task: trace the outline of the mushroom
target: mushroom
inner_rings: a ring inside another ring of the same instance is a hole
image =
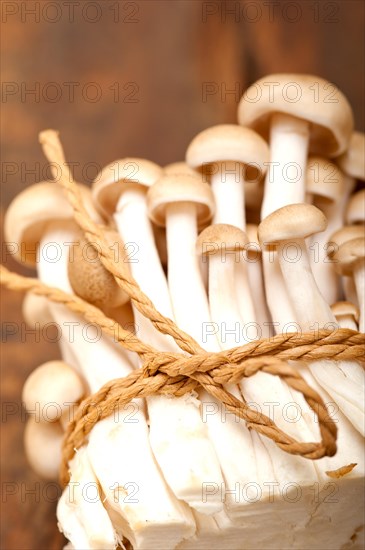
[[[323,296],[327,303],[332,304],[340,298],[341,291],[340,280],[327,253],[331,251],[331,247],[328,243],[329,238],[333,232],[339,229],[343,224],[343,217],[341,201],[344,189],[343,176],[341,172],[335,164],[324,158],[319,156],[312,156],[308,159],[306,183],[306,190],[312,199],[311,202],[321,210],[326,217],[328,223],[326,230],[319,234],[312,237],[309,248],[311,252],[310,257],[312,271],[317,284]]]
[[[149,443],[147,422],[140,401],[132,402],[133,422],[127,422],[131,415],[131,409],[127,407],[119,412],[117,419],[112,415],[99,422],[89,436],[88,454],[94,473],[94,484],[99,482],[111,504],[126,521],[135,527],[137,540],[146,545],[158,535],[177,542],[192,531],[194,523],[189,511],[171,495],[155,462]],[[30,250],[33,243],[32,261],[39,257],[37,266],[40,279],[50,286],[56,286],[66,292],[72,292],[68,276],[68,259],[70,248],[79,235],[76,224],[73,220],[73,211],[66,199],[61,188],[51,183],[44,183],[28,188],[16,197],[6,214],[5,227],[9,236],[13,227],[12,239],[23,249]],[[63,337],[74,354],[76,367],[81,371],[91,391],[95,392],[108,381],[128,374],[132,371],[132,367],[122,349],[109,338],[98,334],[98,327],[91,326],[80,316],[69,312],[63,305],[49,304],[51,314],[62,330]],[[113,484],[118,483],[122,487],[131,480],[140,485],[138,503],[132,506],[122,498],[116,498]],[[95,220],[100,220],[93,207],[89,190],[81,187],[85,204]],[[48,262],[45,253],[49,243],[57,244],[58,262]],[[100,449],[106,449],[108,444],[114,446],[116,453],[100,453]],[[135,458],[137,444],[139,449],[143,468]],[[159,492],[159,507],[156,508],[153,494]],[[103,503],[99,500],[95,505],[103,515]],[[166,525],[166,517],[170,517],[171,523]],[[37,241],[39,245],[38,253],[35,248]],[[142,515],[146,521],[140,522]],[[57,221],[60,213],[62,220]],[[83,514],[82,508],[78,513]]]
[[[35,417],[30,417],[27,422],[24,434],[24,445],[27,458],[29,463],[34,471],[43,478],[49,480],[57,480],[61,461],[61,451],[63,439],[63,432],[59,423],[38,422]]]
[[[308,152],[330,157],[337,156],[344,152],[349,142],[353,126],[353,117],[351,107],[342,93],[328,82],[315,76],[295,74],[274,74],[261,79],[249,87],[241,99],[238,110],[239,123],[255,130],[266,138],[270,137],[270,167],[266,175],[264,196],[261,213],[261,219],[265,219],[270,213],[288,204],[305,202],[305,181]],[[269,308],[274,322],[278,322],[278,331],[283,331],[286,323],[295,320],[295,315],[291,308],[285,290],[277,259],[264,252],[263,257],[266,294]],[[329,86],[337,101],[326,101]],[[278,312],[275,304],[278,300],[284,305]],[[274,309],[279,317],[274,317]]]
[[[186,158],[187,162],[190,166],[201,170],[205,177],[209,174],[216,205],[216,211],[213,219],[214,223],[231,224],[244,231],[246,227],[245,202],[245,181],[259,181],[266,172],[266,166],[269,160],[269,150],[265,141],[252,130],[235,125],[219,125],[204,130],[194,138],[187,149]],[[252,301],[249,287],[246,283],[247,273],[245,262],[240,262],[237,266],[239,274],[236,278],[237,294],[243,318],[248,321],[255,316],[254,306]]]
[[[288,293],[293,304],[301,330],[305,331],[314,330],[328,326],[332,328],[338,326],[335,318],[330,308],[323,298],[317,286],[310,268],[308,255],[305,243],[305,239],[318,232],[325,230],[327,223],[325,216],[319,209],[312,205],[304,204],[294,204],[278,209],[262,221],[259,227],[259,239],[262,246],[276,247],[281,270],[286,283]],[[309,364],[311,372],[321,385],[332,397],[357,430],[362,434],[364,429],[364,383],[363,370],[358,363],[347,361],[316,361]]]
[[[182,174],[189,174],[193,176],[198,174],[198,172],[190,167],[185,161],[180,161],[169,164],[164,167],[164,171],[165,175]],[[166,236],[166,232],[164,228],[158,226],[154,226],[156,229],[155,237],[157,233],[156,243],[158,248],[161,260],[164,266],[167,267],[167,257]],[[207,287],[208,272],[207,271],[207,264],[200,261],[200,269],[204,284],[205,287]],[[164,234],[164,239],[163,243],[159,242],[159,235]],[[205,224],[200,228],[203,229],[206,224]]]
[[[50,313],[48,305],[49,303],[46,297],[34,294],[30,291],[28,291],[25,296],[22,305],[22,315],[24,319],[28,326],[33,328],[38,326],[40,330],[46,325],[53,322],[53,319]]]
[[[365,225],[365,189],[362,189],[351,196],[346,210],[346,223],[350,225],[353,224],[360,224]]]
[[[204,230],[197,239],[197,252],[209,256],[209,302],[212,320],[220,327],[220,345],[223,350],[246,343],[257,338],[257,332],[250,333],[248,325],[242,319],[236,298],[234,280],[236,273],[236,262],[247,246],[248,240],[246,234],[236,227],[225,224],[215,224]],[[232,448],[225,441],[226,463],[228,456],[242,456],[242,462],[235,461],[230,467],[230,471],[223,471],[229,488],[237,482],[242,487],[248,482],[260,487],[261,494],[260,503],[263,507],[270,501],[269,481],[279,482],[281,487],[294,479],[303,487],[312,485],[317,479],[313,464],[296,456],[285,454],[271,441],[246,428],[243,422],[237,423],[233,421],[227,425],[235,443]],[[239,384],[245,400],[266,413],[268,404],[271,417],[274,411],[269,408],[274,396],[278,411],[274,419],[278,426],[297,438],[299,432],[305,438],[308,434],[308,430],[302,418],[294,426],[285,420],[282,412],[284,407],[295,400],[289,389],[278,377],[261,372],[244,379]],[[229,514],[236,519],[246,517],[248,501],[238,501],[227,494],[226,498]],[[255,330],[255,318],[252,318],[250,325]]]
[[[335,253],[333,258],[336,263],[336,268],[339,273],[348,276],[353,276],[357,293],[360,313],[359,325],[359,329],[361,332],[365,332],[365,237],[363,233],[362,237],[351,239],[341,244],[339,248]]]
[[[248,238],[248,242],[245,247],[247,266],[247,272],[249,284],[257,320],[258,323],[261,328],[261,337],[268,337],[272,335],[272,326],[270,314],[267,305],[265,291],[262,258],[262,252],[257,235],[258,225],[249,223],[246,227],[246,233]]]
[[[61,333],[61,328],[54,320],[49,309],[49,302],[46,297],[34,294],[30,291],[25,294],[22,306],[22,314],[28,326],[38,333],[39,336],[43,334],[43,331],[47,331],[48,327],[53,325]],[[65,339],[61,337],[58,342],[63,360],[70,364],[75,364],[75,359]]]
[[[354,330],[358,330],[359,312],[358,307],[352,303],[347,301],[341,301],[336,303],[331,306],[332,312],[336,318],[337,321],[342,328],[348,328]]]
[[[347,177],[351,180],[357,179],[365,182],[365,134],[362,132],[354,131],[351,136],[350,141],[347,148],[343,154],[336,158],[336,162]],[[354,187],[354,181],[351,186]]]
[[[205,178],[209,175],[216,204],[216,211],[213,219],[214,223],[230,223],[244,230],[246,225],[245,216],[245,182],[260,181],[266,172],[266,166],[269,160],[269,150],[265,141],[252,130],[235,125],[225,125],[218,125],[204,130],[193,139],[186,152],[186,160],[188,165],[201,171]]]
[[[328,254],[332,262],[335,254],[338,249],[343,243],[352,239],[364,237],[364,229],[362,225],[353,225],[351,226],[344,226],[330,236],[328,250]],[[354,281],[352,276],[348,276],[344,275],[342,278],[342,283],[345,296],[347,300],[357,305],[358,305],[357,295]]]
[[[270,213],[287,204],[305,202],[305,181],[308,152],[332,158],[339,155],[345,151],[349,143],[353,127],[353,116],[351,108],[345,96],[334,86],[325,80],[315,76],[298,74],[273,74],[259,80],[247,89],[239,104],[238,117],[240,124],[252,128],[265,137],[270,136],[271,165],[273,169],[267,172],[265,184],[265,193],[262,214],[263,219]],[[325,101],[330,85],[336,101]],[[289,177],[288,169],[292,166],[296,167],[295,176]],[[314,87],[318,92],[318,100],[315,96]],[[251,99],[256,94],[257,100]]]
[[[196,175],[196,171],[189,166],[186,162],[182,161],[178,161],[178,162],[171,163],[165,166],[164,166],[163,170],[165,175],[170,175],[183,174],[192,175],[192,176]]]
[[[202,325],[199,313],[203,311],[203,319],[207,319],[208,311],[206,295],[199,267],[198,258],[195,252],[195,244],[198,233],[198,227],[210,220],[215,210],[214,198],[210,186],[206,183],[196,174],[191,175],[187,173],[177,173],[163,176],[149,188],[147,195],[148,210],[150,218],[156,226],[166,227],[168,270],[168,284],[174,316],[179,326],[200,342],[202,335]],[[187,300],[197,311],[198,315],[191,315],[191,311],[187,304]]]
[[[70,406],[80,401],[85,392],[83,381],[73,368],[68,365],[63,361],[50,361],[38,367],[29,375],[24,385],[22,395],[22,400],[28,412],[36,416],[37,421],[55,422],[60,420],[63,414],[69,412]]]
[[[129,296],[119,287],[111,273],[108,272],[101,263],[98,250],[90,246],[86,238],[81,234],[74,246],[72,255],[69,255],[68,270],[68,277],[74,293],[96,306],[104,310],[108,310],[115,309],[126,304],[129,300]],[[104,233],[112,248],[116,251],[116,261],[124,263],[128,268],[128,259],[117,232],[110,230]]]
[[[220,485],[222,476],[217,458],[212,444],[209,440],[207,430],[200,416],[200,402],[189,393],[176,399],[158,395],[146,399],[150,421],[150,440],[154,454],[168,484],[175,495],[197,510],[207,509],[210,513],[223,507],[218,495],[203,503],[202,486],[207,479]],[[173,314],[168,286],[158,255],[148,214],[146,196],[148,188],[163,176],[163,170],[157,165],[147,160],[131,158],[117,161],[105,167],[93,185],[93,195],[95,202],[102,211],[113,217],[123,241],[127,245],[132,243],[135,248],[137,261],[131,260],[130,265],[131,273],[143,291],[152,301],[161,313],[172,319]],[[148,341],[156,348],[166,351],[182,352],[171,338],[157,331],[145,317],[133,306],[135,320],[141,339]],[[176,243],[182,237],[178,234]]]
[[[85,446],[78,450],[70,463],[70,484],[65,488],[57,505],[57,516],[59,520],[59,528],[70,541],[75,549],[96,550],[114,550],[118,542],[115,530],[107,511],[104,506],[99,506],[98,503],[104,501],[104,496],[96,479],[89,458],[87,449]]]
[[[211,351],[220,351],[215,331],[206,339],[203,335],[207,324],[212,325],[211,321],[208,301],[202,281],[198,261],[202,254],[196,254],[196,243],[199,223],[210,218],[214,211],[214,200],[210,186],[198,177],[180,173],[165,176],[156,182],[148,191],[148,204],[150,217],[156,224],[166,225],[168,249],[168,281],[175,320],[179,326],[190,333],[202,347]],[[206,420],[210,438],[214,445],[225,481],[234,483],[237,479],[237,472],[232,463],[232,456],[246,456],[250,448],[241,443],[252,439],[243,422],[238,425],[231,417],[228,422],[217,412],[222,406],[205,391],[200,391],[199,396],[203,404],[203,409],[210,410],[212,406],[218,410],[212,415],[207,414]],[[241,479],[249,480],[249,470],[246,465],[244,476],[241,467]],[[238,387],[229,388],[237,398],[241,398]],[[229,281],[225,280],[220,292],[229,287]],[[175,246],[180,234],[185,238],[179,241],[179,247]],[[251,448],[252,463],[254,467],[253,453]],[[202,234],[206,234],[206,228]]]

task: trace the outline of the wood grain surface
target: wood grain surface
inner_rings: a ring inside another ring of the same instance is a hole
[[[163,164],[182,159],[188,143],[195,134],[207,126],[236,120],[237,102],[244,89],[257,78],[272,72],[307,72],[320,75],[337,84],[350,100],[354,110],[358,129],[364,130],[364,4],[361,0],[321,1],[223,2],[191,0],[175,1],[124,1],[109,0],[69,2],[27,1],[2,1],[2,115],[1,119],[2,159],[1,195],[3,210],[23,188],[47,177],[47,164],[38,145],[37,135],[40,130],[51,127],[59,129],[68,161],[74,162],[74,174],[78,181],[89,183],[100,167],[119,157],[130,156],[146,157]],[[20,406],[22,384],[34,367],[49,359],[58,357],[57,345],[46,341],[36,342],[36,337],[22,330],[21,295],[3,291],[1,303],[2,320],[1,385],[2,398],[1,451],[2,495],[1,548],[5,550],[45,550],[62,548],[64,541],[57,528],[55,514],[57,489],[41,481],[27,466],[22,441],[25,419]],[[2,259],[10,268],[31,274],[7,256],[3,247]]]

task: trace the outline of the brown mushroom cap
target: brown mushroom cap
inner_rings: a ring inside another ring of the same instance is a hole
[[[54,321],[50,313],[48,305],[50,303],[46,297],[34,294],[32,292],[28,291],[25,296],[22,305],[22,314],[24,319],[29,326],[33,328],[36,323],[39,323],[40,328],[49,323],[53,323]]]
[[[340,318],[344,316],[352,316],[357,323],[359,319],[359,311],[358,307],[353,304],[352,302],[346,301],[339,301],[332,305],[331,309],[336,318]]]
[[[59,475],[59,471],[61,460],[61,453],[64,434],[62,429],[59,423],[45,423],[37,422],[34,418],[30,417],[27,422],[24,434],[24,445],[27,458],[30,465],[34,471],[42,477],[49,480],[57,480]]]
[[[55,183],[47,182],[40,182],[29,187],[17,195],[10,205],[5,215],[4,226],[5,237],[8,242],[18,243],[19,248],[13,256],[20,262],[32,266],[36,265],[37,255],[36,249],[48,224],[55,221],[72,221],[74,217],[72,208],[68,201],[62,188]],[[78,184],[84,206],[94,221],[100,222],[101,218],[97,213],[91,199],[90,189],[84,185]],[[21,246],[22,242],[25,247],[24,251]]]
[[[336,159],[336,161],[345,174],[365,182],[365,134],[361,132],[355,131],[351,136],[348,148],[341,156]]]
[[[338,230],[330,236],[329,242],[334,243],[338,248],[344,243],[350,240],[363,237],[364,235],[364,227],[359,225],[354,225],[350,226],[345,226]],[[328,252],[328,257],[332,257],[336,250]]]
[[[196,171],[189,166],[186,162],[182,161],[178,162],[170,163],[163,168],[165,176],[166,175],[185,174],[192,175],[196,175]]]
[[[333,255],[334,266],[337,272],[343,275],[347,276],[351,276],[356,264],[360,261],[364,261],[365,253],[365,237],[358,238],[352,239],[341,244],[338,249]]]
[[[354,224],[358,223],[365,224],[365,188],[352,195],[348,203],[346,211],[346,216],[345,216],[347,224]]]
[[[260,79],[247,90],[241,99],[238,109],[238,118],[241,125],[253,128],[267,140],[269,134],[270,118],[275,113],[284,113],[310,122],[310,140],[309,147],[310,151],[328,157],[338,156],[346,150],[353,130],[353,115],[352,110],[345,96],[334,86],[327,81],[316,76],[297,74],[273,74]]]
[[[73,247],[73,256],[69,255],[68,270],[68,274],[70,283],[74,292],[79,296],[90,303],[102,309],[119,307],[129,301],[129,296],[118,285],[114,277],[103,265],[100,260],[98,248],[90,250],[91,246],[88,246],[88,242],[82,235],[77,240],[79,244]],[[113,247],[116,262],[129,272],[129,268],[128,259],[119,235],[116,231],[110,230],[104,230],[104,236],[111,247]],[[115,246],[116,242],[118,246],[116,250]]]
[[[324,231],[327,226],[327,220],[321,210],[314,206],[309,204],[300,203],[285,206],[275,211],[264,219],[259,226],[258,231],[259,240],[262,245],[266,245],[275,244],[281,241],[286,241],[298,239],[304,239],[316,233]]]
[[[165,226],[166,210],[168,205],[179,203],[192,203],[196,206],[197,212],[198,224],[201,225],[210,220],[214,213],[215,209],[214,197],[210,185],[203,181],[198,175],[180,174],[173,174],[163,176],[148,190],[147,199],[149,214],[152,221],[157,225]]]
[[[308,160],[306,178],[306,188],[307,192],[324,199],[331,201],[337,201],[341,199],[343,192],[344,185],[343,176],[341,172],[335,164],[327,159],[317,156],[311,156]]]
[[[204,229],[200,234],[196,242],[196,251],[199,256],[206,256],[211,254],[215,254],[221,251],[222,248],[227,251],[244,251],[248,241],[247,234],[237,227],[229,224],[213,224]],[[206,245],[214,245],[208,248]]]
[[[59,360],[55,360],[43,364],[35,369],[28,377],[24,385],[22,395],[22,399],[27,410],[31,413],[38,407],[43,421],[55,421],[59,419],[63,410],[67,408],[67,403],[79,401],[85,393],[85,389],[81,378],[69,365],[64,362]],[[51,403],[60,405],[58,407],[46,407]],[[47,415],[47,418],[42,418],[42,412]],[[52,414],[53,418],[48,417]]]
[[[112,216],[116,210],[117,204],[123,192],[135,186],[147,188],[154,184],[163,174],[163,169],[153,162],[145,159],[137,158],[125,158],[113,162],[104,167],[102,171],[96,177],[92,185],[92,195],[97,208],[108,216]]]
[[[203,165],[227,161],[239,162],[246,165],[246,179],[251,180],[260,180],[267,170],[267,164],[270,159],[269,147],[262,137],[249,128],[231,124],[224,124],[211,127],[201,132],[193,139],[188,148],[186,154],[186,160],[188,165],[194,168],[201,168]]]

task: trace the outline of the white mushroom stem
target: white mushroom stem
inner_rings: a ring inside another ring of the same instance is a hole
[[[271,325],[270,316],[267,305],[266,300],[262,259],[262,253],[257,251],[257,253],[247,252],[247,274],[255,312],[257,321],[261,329],[259,336],[263,338],[271,336],[274,332]]]
[[[304,239],[290,239],[290,246],[295,245],[295,259],[289,256],[290,252],[286,241],[279,243],[277,252],[283,276],[294,308],[297,314],[299,325],[303,331],[308,331],[326,327],[331,328],[338,325],[332,312],[320,293],[313,276]],[[342,411],[360,433],[364,433],[364,384],[363,370],[359,364],[355,362],[346,361],[337,362],[325,360],[310,362],[310,369],[313,375],[336,402]]]
[[[234,292],[233,280],[235,271],[235,255],[226,255],[224,263],[220,254],[210,255],[209,274],[209,299],[212,318],[215,322],[236,328],[235,332],[231,334],[229,339],[221,340],[221,345],[223,349],[244,344],[254,337],[247,333],[247,327],[241,318]],[[283,453],[270,439],[256,435],[252,431],[252,437],[257,464],[257,473],[251,480],[256,479],[263,493],[260,502],[265,503],[269,497],[268,482],[274,479],[282,487],[294,480],[301,485],[308,486],[315,482],[317,478],[313,464],[298,457]],[[255,376],[247,378],[241,381],[240,385],[244,398],[255,407],[274,420],[277,425],[286,432],[295,437],[304,440],[311,435],[303,419],[293,423],[283,413],[288,403],[292,403],[295,399],[288,388],[278,377],[259,372]],[[245,462],[245,467],[250,469],[250,462]],[[277,408],[275,413],[275,407],[270,407],[274,402]],[[236,513],[239,517],[240,511],[238,506]],[[245,515],[245,506],[241,511]],[[255,319],[250,322],[254,325]],[[288,416],[294,412],[290,411]]]
[[[134,400],[130,405],[97,423],[89,437],[88,456],[95,474],[94,483],[100,482],[109,503],[118,513],[128,528],[133,531],[136,549],[152,548],[156,537],[163,537],[172,548],[194,530],[194,524],[190,511],[172,496],[155,462],[149,443],[147,423],[140,400]],[[107,381],[129,374],[132,369],[121,349],[111,339],[100,335],[97,327],[91,327],[79,316],[67,311],[62,305],[50,304],[51,313],[63,329],[71,324],[74,329],[69,334],[68,344],[73,351],[79,367],[93,392],[97,391]],[[60,260],[56,263],[45,263],[41,261],[39,265],[40,280],[53,287],[56,277],[58,288],[69,292],[69,283],[67,275],[68,253],[67,242],[73,242],[74,229],[61,231],[58,226],[54,231],[50,225],[40,245],[42,249],[49,242],[57,242],[62,252]],[[117,485],[122,493],[130,482],[137,488],[138,496],[134,502],[129,502],[128,493],[121,496],[115,492]],[[108,533],[111,527],[95,524],[100,526],[98,548],[104,547],[101,543],[104,531]],[[95,505],[95,512],[99,507],[100,517],[105,517],[102,501],[98,501]],[[159,494],[159,504],[156,508],[155,494]],[[110,448],[108,452],[100,453],[100,449]]]
[[[270,164],[266,176],[264,197],[262,207],[262,219],[281,207],[290,204],[305,202],[305,182],[309,140],[310,124],[304,120],[280,113],[272,115],[270,129]]]
[[[356,179],[346,174],[343,174],[343,178],[344,190],[340,202],[341,213],[340,217],[342,222],[344,220],[346,208],[347,208],[348,200],[356,185]],[[345,277],[341,277],[342,283],[343,292],[346,299],[358,306],[356,290],[353,278],[344,276]]]
[[[357,296],[357,300],[359,304],[360,317],[359,318],[359,331],[365,333],[365,269],[364,258],[355,264],[353,272],[353,277],[355,284]]]
[[[343,317],[337,319],[339,324],[341,328],[348,328],[352,330],[358,330],[358,328],[357,324],[354,319],[351,315],[346,315],[348,316],[341,316]]]
[[[166,228],[168,259],[168,286],[175,320],[182,329],[193,336],[202,346],[212,350],[218,350],[216,336],[212,336],[212,341],[203,343],[204,322],[209,323],[209,310],[204,286],[199,266],[199,260],[196,254],[195,246],[198,233],[196,206],[192,203],[173,203],[166,206]]]
[[[342,284],[345,300],[349,301],[358,306],[358,301],[355,283],[353,277],[343,276],[342,279]]]
[[[288,204],[300,203],[305,201],[305,179],[307,162],[310,126],[308,122],[285,114],[277,113],[272,116],[270,130],[270,149],[271,155],[269,167],[266,175],[264,196],[261,213],[261,219],[265,218],[271,213],[279,208]],[[286,324],[295,321],[295,314],[287,297],[287,292],[283,281],[275,254],[264,251],[263,256],[264,276],[267,301],[273,322],[279,324],[274,326],[276,332],[283,332]],[[278,311],[275,306],[278,300],[282,306]]]
[[[235,226],[244,231],[246,227],[245,198],[245,181],[243,172],[244,168],[242,163],[229,161],[214,164],[214,171],[210,180],[215,200],[216,210],[213,220],[214,224],[229,224]],[[235,282],[241,314],[245,322],[249,322],[255,315],[255,311],[250,290],[246,283],[247,277],[247,267],[245,262],[240,262],[237,266],[237,271]]]
[[[216,207],[216,211],[213,220],[213,224],[229,223],[244,230],[246,225],[245,206],[245,196],[244,189],[245,181],[243,172],[244,168],[242,164],[238,162],[228,161],[227,162],[213,163],[214,171],[211,176],[210,180],[215,199]],[[235,208],[231,207],[235,204]]]
[[[209,514],[221,508],[222,504],[217,496],[209,502],[203,502],[202,487],[207,480],[220,484],[223,479],[213,446],[208,437],[207,429],[200,416],[200,403],[193,395],[188,394],[178,398],[170,398],[163,396],[155,396],[147,399],[150,422],[150,439],[153,451],[168,484],[176,496],[198,510],[206,510]],[[148,216],[145,192],[131,189],[125,191],[120,198],[114,218],[124,243],[134,243],[137,247],[137,262],[130,262],[131,272],[137,282],[161,313],[171,318],[173,315],[167,282],[161,266],[153,236],[151,225]],[[161,334],[134,308],[135,318],[139,337],[159,349],[167,351],[181,351],[172,339]]]
[[[272,323],[272,332],[277,333],[282,333],[286,331],[290,325],[294,324],[296,320],[296,316],[290,301],[288,295],[282,275],[276,252],[263,250],[262,255],[262,266],[264,278],[265,291],[267,303],[271,315]],[[280,307],[276,306],[280,303]]]
[[[334,245],[330,242],[330,238],[336,231],[342,227],[344,223],[345,211],[349,197],[355,185],[355,179],[342,174],[342,181],[343,181],[341,198],[331,201],[319,197],[315,197],[313,203],[323,212],[327,219],[328,223],[327,228],[322,232],[313,236],[310,240],[309,250],[312,271],[317,284],[324,298],[328,304],[333,304],[341,297],[341,279],[337,274],[332,263],[327,254],[333,254],[334,250]],[[330,172],[328,177],[332,177]],[[352,299],[347,298],[350,302]]]
[[[75,549],[80,550],[85,548],[95,550],[102,548],[106,550],[113,550],[117,544],[115,532],[107,512],[102,503],[103,496],[91,465],[87,448],[83,447],[78,450],[70,463],[70,482],[64,490],[57,507],[57,514],[60,528],[64,534],[71,542]]]
[[[337,201],[330,202],[327,200],[318,199],[313,202],[324,214],[328,220],[328,224],[326,230],[313,236],[310,240],[309,251],[310,249],[310,259],[313,275],[322,295],[327,303],[331,305],[340,299],[341,294],[341,281],[334,268],[333,263],[327,254],[333,252],[333,245],[329,242],[331,235],[343,225],[343,220],[341,217],[341,207]]]

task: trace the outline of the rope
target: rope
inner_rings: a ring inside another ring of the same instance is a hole
[[[79,190],[67,166],[57,132],[50,130],[40,133],[40,142],[49,161],[61,168],[60,182],[74,211],[74,218],[88,241],[98,246],[101,262],[114,277],[117,283],[130,297],[136,308],[163,334],[170,335],[185,354],[159,351],[141,341],[133,334],[105,315],[101,310],[78,297],[44,285],[39,280],[18,275],[0,266],[1,284],[12,290],[29,290],[52,301],[63,305],[93,323],[98,324],[103,331],[125,348],[138,354],[142,361],[142,368],[123,378],[110,381],[94,394],[86,398],[80,405],[74,418],[68,426],[65,437],[60,475],[63,485],[69,481],[68,463],[77,449],[85,443],[88,435],[95,424],[132,400],[158,394],[170,395],[178,397],[202,387],[229,411],[246,421],[248,427],[271,439],[284,451],[313,460],[328,456],[333,456],[336,452],[337,429],[326,408],[321,397],[287,361],[292,360],[311,361],[328,359],[364,361],[365,351],[365,335],[349,329],[320,330],[308,333],[282,334],[217,353],[208,353],[189,335],[183,331],[170,319],[161,314],[122,265],[116,264],[105,235],[105,228],[92,221],[83,204]],[[259,371],[278,376],[292,388],[301,393],[312,410],[317,414],[321,438],[321,442],[300,442],[279,429],[269,417],[250,408],[246,403],[236,398],[222,386],[254,375]]]
[[[65,438],[60,476],[62,484],[66,484],[69,480],[68,463],[77,449],[87,441],[87,437],[94,425],[134,399],[159,394],[179,397],[202,386],[229,411],[246,421],[248,427],[273,440],[283,451],[313,460],[334,455],[336,451],[337,428],[330,416],[319,394],[310,387],[296,370],[288,364],[288,360],[310,361],[327,359],[336,360],[365,360],[365,335],[349,329],[321,330],[317,332],[282,334],[217,353],[198,352],[189,356],[179,353],[161,352],[142,342],[130,332],[121,327],[97,308],[77,297],[47,286],[36,279],[27,278],[11,272],[0,265],[1,284],[12,290],[30,290],[66,307],[83,316],[90,322],[97,323],[106,334],[113,335],[116,341],[128,350],[138,353],[143,362],[143,367],[123,378],[110,381],[94,394],[86,398],[80,405],[74,418],[68,426]],[[279,429],[269,417],[251,408],[224,389],[223,384],[236,383],[244,377],[251,377],[259,371],[278,376],[292,388],[301,393],[318,418],[321,442],[300,442]]]

